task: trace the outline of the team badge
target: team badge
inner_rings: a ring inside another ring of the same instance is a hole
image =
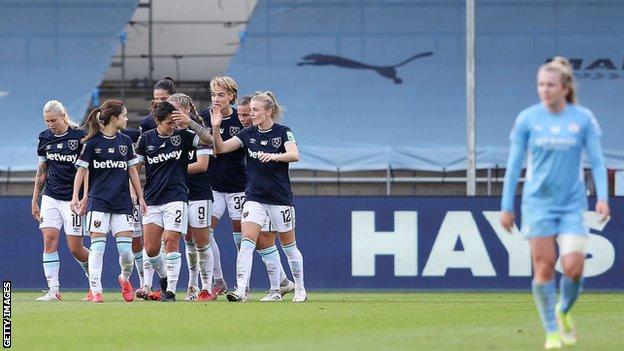
[[[101,225],[101,221],[97,220],[93,222],[95,228],[99,228]]]
[[[236,126],[230,126],[229,131],[231,136],[233,137],[240,131],[240,127]]]
[[[79,144],[78,140],[69,140],[68,143],[68,147],[72,150],[76,150],[78,148]]]
[[[119,152],[120,152],[122,156],[126,156],[128,149],[127,145],[119,145]]]
[[[243,218],[245,218],[249,215],[249,211],[244,211],[243,214]]]
[[[272,138],[272,143],[273,147],[278,148],[282,145],[282,141],[281,137],[275,137],[277,138]]]
[[[180,135],[175,135],[170,138],[172,146],[179,146],[181,143],[181,139]]]

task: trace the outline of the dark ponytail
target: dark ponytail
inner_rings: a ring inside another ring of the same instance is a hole
[[[92,110],[82,126],[82,128],[87,130],[87,135],[82,140],[83,143],[94,136],[104,126],[108,125],[110,122],[112,117],[121,115],[125,107],[121,101],[117,100],[108,100],[98,107]]]
[[[170,96],[176,93],[176,86],[175,82],[173,78],[167,76],[158,81],[154,86],[153,90],[161,89],[162,90],[166,90]]]

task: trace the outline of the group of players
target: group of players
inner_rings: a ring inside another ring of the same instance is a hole
[[[109,100],[93,110],[80,128],[71,121],[63,105],[55,99],[46,103],[42,112],[47,129],[40,134],[38,149],[39,163],[32,200],[32,214],[39,224],[44,240],[43,267],[49,291],[37,301],[60,301],[58,241],[61,227],[65,231],[69,249],[89,280],[89,291],[84,300],[103,303],[101,277],[107,234],[114,235],[119,255],[120,274],[118,280],[123,298],[129,302],[136,298],[174,302],[181,268],[180,236],[184,237],[189,278],[186,300],[210,301],[225,293],[229,302],[247,301],[254,249],[260,254],[268,272],[271,290],[260,302],[281,301],[285,293],[294,292],[293,303],[308,300],[303,278],[303,257],[296,244],[295,217],[287,165],[299,159],[296,141],[290,128],[277,123],[283,110],[272,92],[260,92],[238,99],[237,83],[230,77],[219,76],[210,81],[212,107],[198,113],[190,97],[177,91],[173,79],[168,77],[156,82],[150,114],[142,119],[139,130],[127,129],[127,110],[121,101]],[[226,208],[232,221],[233,238],[237,249],[236,288],[228,293],[221,266],[219,248],[212,234]],[[294,280],[290,281],[284,271],[276,244],[278,234]],[[139,275],[140,287],[134,291],[129,279],[135,265]],[[158,275],[160,290],[151,291],[154,272]],[[91,245],[87,249],[83,243],[83,232],[91,236]],[[139,171],[144,165],[146,183],[141,187]]]
[[[227,290],[220,267],[220,254],[212,233],[226,206],[232,219],[233,235],[237,248],[237,288],[226,296],[231,301],[247,300],[253,250],[257,250],[266,264],[271,286],[269,294],[261,301],[278,301],[293,288],[282,268],[275,240],[277,231],[294,279],[294,302],[302,302],[307,298],[303,282],[303,259],[296,245],[294,230],[295,218],[287,164],[298,160],[297,146],[291,129],[276,123],[283,112],[272,92],[258,93],[238,100],[238,111],[231,107],[237,96],[236,83],[229,77],[217,77],[211,81],[212,108],[197,114],[189,96],[175,93],[172,79],[163,79],[156,84],[154,91],[155,106],[151,114],[142,120],[140,137],[135,152],[132,139],[123,133],[127,120],[125,107],[118,101],[108,101],[89,115],[85,131],[73,126],[59,101],[49,101],[44,108],[44,119],[49,129],[40,134],[38,151],[40,162],[33,198],[33,215],[40,223],[44,239],[43,265],[50,291],[38,301],[60,300],[58,277],[59,260],[57,252],[59,229],[64,225],[70,250],[90,279],[90,301],[102,302],[100,278],[106,233],[111,231],[116,237],[121,271],[119,281],[124,298],[131,302],[134,293],[129,283],[133,257],[141,274],[143,252],[147,255],[141,286],[136,296],[174,301],[181,260],[179,237],[185,234],[186,252],[190,275],[187,299],[211,300]],[[596,211],[604,220],[610,215],[606,169],[600,145],[600,128],[592,112],[576,103],[576,89],[572,67],[566,58],[558,56],[538,69],[537,88],[540,102],[519,113],[510,137],[511,144],[501,203],[501,225],[511,232],[515,225],[514,203],[515,189],[526,157],[527,168],[522,199],[522,236],[529,241],[534,272],[532,291],[546,334],[545,349],[553,349],[576,343],[577,335],[570,312],[580,293],[587,246],[588,230],[582,217],[588,205],[580,157],[585,150],[591,163],[597,196]],[[85,222],[92,237],[90,250],[82,245],[81,215],[88,210]],[[559,302],[556,295],[555,266],[558,250],[564,273],[559,283]],[[150,291],[153,270],[160,276],[161,293]],[[143,190],[138,177],[140,165],[145,165],[147,181]],[[133,227],[142,213],[144,252],[141,246],[141,230]],[[45,184],[45,191],[39,211],[38,199]],[[198,289],[197,274],[201,275],[202,290]]]

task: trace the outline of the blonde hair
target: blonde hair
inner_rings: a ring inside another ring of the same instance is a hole
[[[43,114],[52,112],[62,117],[63,121],[71,127],[73,128],[77,128],[78,124],[71,120],[65,108],[61,102],[57,100],[50,100],[44,105],[43,110]]]
[[[261,101],[265,103],[265,108],[273,110],[272,111],[271,117],[274,122],[280,121],[279,120],[282,116],[285,109],[283,106],[279,105],[277,100],[274,94],[270,91],[263,92],[256,92],[252,95],[251,100]]]
[[[233,78],[226,76],[215,76],[210,82],[210,88],[212,92],[216,87],[219,87],[226,90],[233,95],[233,97],[229,104],[233,104],[237,99],[237,85]]]
[[[171,103],[174,102],[178,103],[181,106],[190,110],[190,117],[197,122],[204,125],[202,117],[200,118],[194,105],[191,98],[187,95],[183,93],[176,93],[168,97],[167,101]]]
[[[539,70],[544,71],[554,72],[558,74],[564,87],[568,88],[568,92],[566,96],[566,102],[573,104],[576,104],[577,100],[576,95],[576,85],[572,66],[567,58],[560,56],[555,56],[551,61],[547,63],[542,65]]]

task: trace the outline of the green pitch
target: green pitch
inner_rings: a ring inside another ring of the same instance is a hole
[[[293,304],[289,300],[278,303],[261,303],[256,301],[262,294],[254,294],[252,303],[230,303],[221,297],[217,302],[203,303],[179,301],[171,304],[142,301],[124,303],[118,293],[105,293],[105,303],[100,305],[82,302],[83,293],[63,293],[64,302],[44,303],[33,301],[40,293],[14,291],[12,305],[13,350],[217,350],[221,351],[232,350],[341,350],[541,350],[544,337],[530,293],[310,293],[308,303]],[[624,350],[624,294],[583,294],[573,311],[579,330],[579,344],[570,350]]]

